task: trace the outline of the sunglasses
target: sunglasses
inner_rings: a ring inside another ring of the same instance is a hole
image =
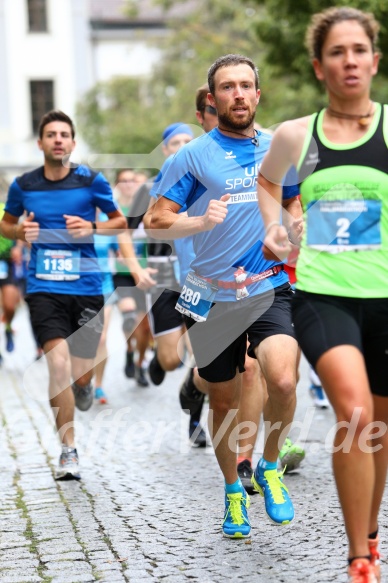
[[[212,115],[217,115],[217,109],[210,105],[206,105],[204,109],[206,112]]]

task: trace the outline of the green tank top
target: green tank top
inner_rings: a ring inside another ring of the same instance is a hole
[[[14,241],[6,238],[2,236],[0,236],[0,259],[3,260],[9,260],[10,256],[11,250],[14,244]],[[4,214],[5,205],[4,203],[0,203],[0,220],[1,220]]]
[[[359,140],[350,144],[334,144],[323,135],[322,125],[324,110],[312,116],[298,167],[301,198],[305,219],[305,228],[296,270],[297,288],[304,291],[345,297],[368,298],[388,298],[388,108],[377,103],[376,115],[366,134]]]

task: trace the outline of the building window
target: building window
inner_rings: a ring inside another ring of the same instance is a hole
[[[54,82],[49,80],[35,80],[30,82],[31,109],[32,123],[32,128],[34,136],[38,134],[39,123],[42,116],[46,113],[54,108]]]
[[[47,4],[46,0],[27,0],[29,30],[29,32],[47,32]]]

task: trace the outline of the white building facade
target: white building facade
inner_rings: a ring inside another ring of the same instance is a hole
[[[38,122],[42,114],[53,107],[61,109],[73,117],[77,99],[90,87],[93,81],[91,73],[91,47],[88,41],[87,6],[85,0],[0,0],[0,76],[2,88],[0,95],[0,167],[10,170],[28,167],[41,163],[42,157],[36,146],[37,128]]]
[[[130,18],[125,12],[126,0],[0,0],[0,174],[13,175],[42,164],[42,156],[36,145],[38,123],[41,116],[51,108],[61,109],[74,119],[77,103],[87,91],[99,81],[105,81],[117,75],[125,75],[137,77],[148,76],[161,56],[160,43],[168,32],[166,25],[166,14],[150,0],[138,1],[138,11]],[[189,12],[195,2],[187,1],[171,10],[169,16]]]

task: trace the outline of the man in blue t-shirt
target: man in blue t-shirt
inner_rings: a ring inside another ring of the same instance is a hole
[[[240,397],[240,376],[244,369],[247,337],[249,341],[249,355],[257,358],[267,384],[268,400],[264,412],[266,431],[264,451],[252,479],[253,487],[264,495],[266,510],[271,519],[279,524],[287,524],[294,518],[294,510],[286,487],[277,471],[277,458],[295,411],[297,344],[292,327],[290,305],[292,292],[281,262],[265,260],[262,251],[264,228],[257,201],[257,173],[264,155],[268,149],[272,136],[254,130],[254,118],[260,94],[257,69],[251,60],[241,55],[227,55],[214,62],[208,74],[210,104],[218,110],[219,126],[178,151],[162,179],[159,191],[160,197],[146,218],[146,226],[155,229],[154,236],[169,238],[177,238],[194,235],[194,259],[177,305],[178,310],[185,314],[199,374],[207,382],[211,415],[209,420],[216,456],[225,479],[225,497],[226,505],[223,530],[225,536],[236,538],[250,536],[250,525],[247,512],[249,497],[237,476],[236,463],[236,446],[239,434],[236,418]],[[288,211],[285,217],[290,229],[301,213],[297,188],[285,189],[284,205]],[[187,207],[188,217],[180,214],[181,207]]]
[[[93,242],[93,233],[103,234],[126,228],[126,221],[113,199],[111,188],[102,174],[94,172],[84,166],[73,168],[66,163],[75,146],[75,130],[71,119],[61,111],[53,110],[44,115],[40,122],[38,145],[44,155],[44,165],[15,179],[10,187],[3,217],[0,226],[0,233],[10,239],[26,241],[31,244],[31,257],[28,268],[26,300],[29,306],[32,326],[36,337],[46,356],[49,370],[49,400],[55,414],[57,430],[62,444],[62,449],[56,479],[79,479],[78,456],[74,441],[74,405],[84,411],[90,408],[94,398],[91,383],[94,361],[103,323],[102,309],[104,304],[101,275]],[[108,221],[101,223],[95,221],[97,207],[108,215]],[[26,212],[27,218],[20,223],[18,218]]]

